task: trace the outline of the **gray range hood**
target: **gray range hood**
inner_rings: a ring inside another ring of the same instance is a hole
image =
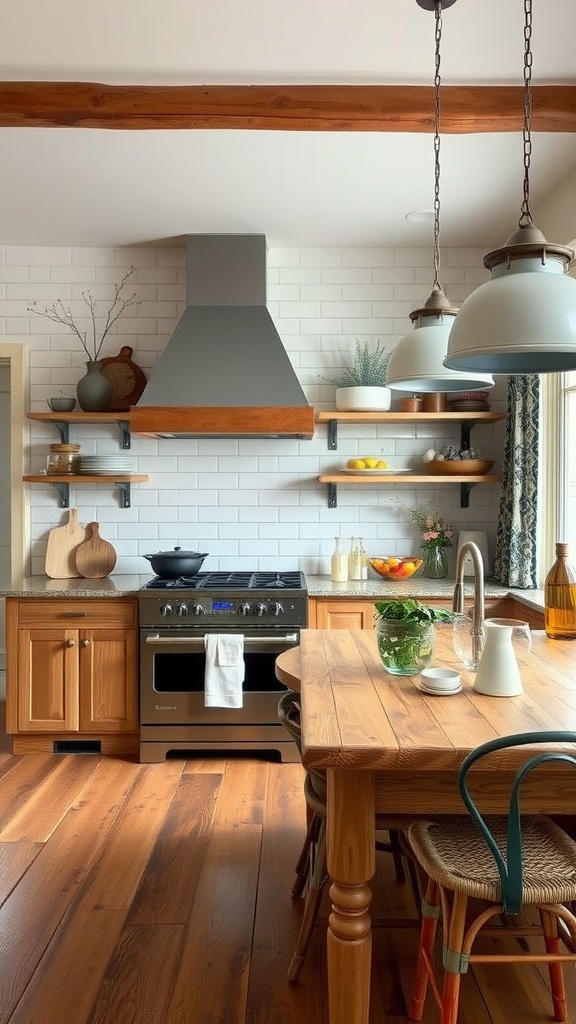
[[[243,436],[311,438],[314,430],[314,412],[307,400],[266,306],[266,241],[264,235],[189,235],[187,239],[187,306],[138,403],[131,410],[131,433],[158,437]]]

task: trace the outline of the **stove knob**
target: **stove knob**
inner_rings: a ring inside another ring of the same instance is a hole
[[[167,603],[160,606],[159,610],[161,615],[164,617],[168,616],[172,614],[173,610],[172,606],[168,603]]]
[[[238,606],[237,610],[238,614],[242,616],[248,616],[251,612],[251,605],[248,603],[243,603]]]
[[[270,611],[273,616],[278,616],[282,614],[284,610],[282,604],[279,602],[272,602],[270,606]]]
[[[205,613],[205,611],[204,607],[200,604],[194,604],[192,609],[193,613],[195,616],[199,616]]]
[[[181,616],[185,616],[189,614],[189,608],[187,603],[181,603],[178,608],[178,615]]]
[[[255,614],[260,617],[266,614],[268,610],[267,604],[262,603],[256,604]]]

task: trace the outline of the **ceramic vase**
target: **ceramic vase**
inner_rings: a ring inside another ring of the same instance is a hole
[[[81,409],[88,412],[102,412],[107,411],[112,391],[110,382],[101,374],[101,363],[97,361],[86,362],[87,372],[78,382],[76,387],[77,399]]]
[[[481,693],[493,696],[515,696],[521,694],[523,690],[518,664],[512,641],[512,626],[500,624],[496,621],[485,620],[484,624],[485,638],[484,645],[479,662],[473,689]]]
[[[448,564],[447,560],[446,549],[442,547],[430,547],[424,548],[423,559],[423,573],[427,578],[436,579],[442,579],[447,577],[448,573]]]

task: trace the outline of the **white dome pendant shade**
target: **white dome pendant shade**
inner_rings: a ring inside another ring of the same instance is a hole
[[[422,393],[437,392],[456,392],[494,387],[494,380],[490,374],[476,371],[460,372],[449,369],[444,365],[449,336],[458,310],[452,307],[441,289],[435,287],[423,308],[412,311],[410,318],[414,324],[414,329],[400,340],[391,354],[387,372],[386,386],[393,390]]]
[[[504,247],[485,255],[484,264],[490,271],[490,280],[475,290],[464,302],[453,324],[448,343],[445,366],[460,371],[478,370],[506,374],[522,374],[576,370],[576,280],[566,275],[566,267],[574,257],[574,251],[567,247],[549,243],[533,224],[518,227]]]
[[[442,9],[451,6],[456,0],[416,0],[419,6],[435,12],[434,139],[434,249],[433,253],[434,275],[432,292],[422,308],[415,310],[409,315],[415,329],[399,341],[391,355],[387,370],[386,386],[393,390],[422,393],[455,392],[491,387],[495,384],[490,375],[477,372],[460,372],[449,369],[444,363],[451,329],[458,310],[452,306],[446,297],[439,281],[440,247],[440,134],[441,83],[440,68],[441,61]]]
[[[524,167],[523,198],[518,228],[501,248],[488,253],[484,258],[484,265],[490,272],[490,279],[466,299],[456,317],[449,339],[445,366],[461,371],[478,370],[508,374],[524,374],[576,370],[576,281],[565,275],[575,252],[569,247],[547,242],[542,233],[533,223],[530,202],[531,124],[532,32],[532,0],[524,0],[524,92],[523,159]]]

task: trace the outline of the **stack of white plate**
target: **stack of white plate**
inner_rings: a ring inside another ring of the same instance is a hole
[[[135,467],[134,458],[127,455],[112,455],[92,456],[82,455],[80,461],[80,472],[86,474],[105,475],[109,474],[124,475],[132,473]]]

